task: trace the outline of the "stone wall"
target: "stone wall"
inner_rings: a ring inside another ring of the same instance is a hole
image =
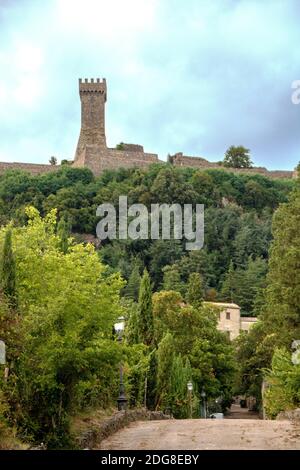
[[[138,151],[130,151],[105,148],[95,145],[89,145],[91,146],[86,146],[82,153],[77,158],[72,165],[75,167],[87,167],[97,176],[107,169],[113,169],[139,167],[143,168],[148,166],[153,163],[159,163],[158,156],[155,154]]]
[[[222,166],[215,162],[210,162],[203,158],[199,157],[184,156],[182,153],[177,153],[174,155],[169,157],[169,161],[172,165],[180,167],[190,167],[202,169],[218,169],[230,172],[242,174],[251,174],[249,175],[258,174],[271,178],[285,178],[289,179],[297,177],[297,171],[273,170],[268,170],[264,167],[242,168],[231,168]]]
[[[300,408],[296,408],[298,409],[282,411],[277,415],[276,420],[288,420],[300,423]]]
[[[126,149],[119,150],[92,145],[86,146],[82,152],[78,155],[72,166],[76,168],[87,167],[98,177],[104,170],[110,169],[129,168],[135,167],[145,168],[154,163],[165,163],[158,159],[158,154],[146,153],[142,150],[136,150],[136,148],[143,149],[142,146],[126,144]],[[264,168],[240,169],[230,168],[226,168],[199,157],[195,157],[177,156],[183,154],[176,154],[176,158],[170,161],[174,166],[198,168],[203,170],[210,169],[218,169],[241,174],[259,174],[271,178],[287,178],[289,179],[297,177],[297,171],[269,171]],[[0,175],[8,170],[18,170],[26,171],[34,175],[56,171],[60,169],[60,165],[39,164],[15,162],[0,162]]]
[[[37,175],[43,173],[47,173],[59,170],[62,167],[59,165],[35,164],[28,163],[10,162],[0,162],[0,174],[4,173],[5,171],[12,170],[19,170],[26,171],[32,174],[33,175]]]
[[[206,169],[207,168],[220,168],[220,167],[217,163],[213,162],[209,162],[209,161],[201,157],[184,156],[183,153],[179,152],[172,156],[169,156],[169,161],[172,165],[176,166],[189,167],[194,167]]]
[[[241,330],[244,331],[249,332],[250,328],[254,325],[253,324],[257,322],[259,320],[255,317],[241,317]]]
[[[123,428],[133,421],[158,420],[169,419],[172,417],[161,412],[150,411],[144,408],[136,409],[125,411],[120,411],[103,421],[98,425],[84,431],[76,440],[79,448],[90,449],[99,448],[101,441]]]

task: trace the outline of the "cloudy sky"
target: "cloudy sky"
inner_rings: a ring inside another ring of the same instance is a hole
[[[221,160],[228,146],[241,144],[251,149],[252,157],[256,164],[273,169],[279,168],[292,169],[300,161],[300,107],[291,102],[292,82],[300,78],[300,0],[42,0],[0,0],[0,161],[22,161],[47,163],[51,154],[61,158],[73,158],[80,127],[80,103],[78,93],[78,78],[106,77],[108,85],[108,99],[106,107],[106,133],[109,146],[114,146],[121,141],[143,144],[146,151],[157,152],[162,160],[169,153],[180,151],[187,155],[198,155],[213,160]]]

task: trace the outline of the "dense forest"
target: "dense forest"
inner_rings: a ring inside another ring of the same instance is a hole
[[[58,218],[63,221],[77,240],[85,239],[79,234],[95,234],[97,221],[96,209],[101,203],[110,202],[117,206],[120,195],[128,195],[128,204],[143,203],[149,208],[152,203],[205,204],[205,246],[201,251],[185,251],[185,240],[133,240],[105,242],[101,248],[101,260],[110,267],[110,272],[119,272],[129,282],[123,293],[130,295],[131,286],[146,267],[149,271],[154,291],[164,289],[172,282],[184,296],[190,272],[197,272],[202,276],[206,299],[236,302],[242,307],[242,314],[252,315],[258,291],[263,287],[267,270],[268,252],[271,239],[271,222],[273,213],[280,203],[285,202],[294,185],[293,180],[273,180],[257,175],[238,175],[218,170],[180,169],[165,165],[154,165],[147,170],[135,169],[121,169],[117,171],[107,171],[96,179],[88,169],[73,169],[67,166],[56,172],[34,177],[18,171],[8,172],[0,177],[0,220],[2,225],[12,220],[18,225],[25,223],[27,219],[25,212],[27,205],[33,205],[43,217],[53,208],[57,209]]]
[[[42,441],[50,448],[69,448],[75,445],[70,426],[73,416],[84,410],[114,406],[118,394],[119,364],[123,362],[126,393],[131,407],[145,406],[170,413],[176,418],[199,417],[200,391],[205,390],[209,406],[217,405],[224,410],[229,406],[233,395],[241,393],[255,396],[259,405],[262,379],[272,385],[266,395],[266,408],[270,417],[275,417],[280,410],[299,405],[300,366],[290,362],[290,345],[300,331],[299,263],[300,255],[299,232],[300,181],[271,180],[258,175],[238,175],[220,170],[177,169],[167,165],[154,165],[147,170],[131,169],[106,172],[96,179],[88,169],[74,169],[66,165],[59,171],[34,177],[18,171],[8,172],[0,176],[0,243],[1,265],[0,338],[5,341],[7,352],[5,380],[0,384],[0,445],[10,448],[14,433],[24,442],[38,443]],[[187,252],[182,240],[131,240],[98,242],[95,236],[97,205],[109,201],[117,206],[119,195],[127,195],[129,203],[141,202],[148,207],[153,203],[203,203],[205,207],[205,242],[202,250]],[[245,315],[259,315],[259,320],[248,335],[242,334],[233,344],[217,327],[217,310],[204,300],[237,301]],[[113,331],[113,324],[122,316],[125,320],[125,333],[121,344]],[[192,381],[194,388],[192,405],[187,399],[187,381]]]

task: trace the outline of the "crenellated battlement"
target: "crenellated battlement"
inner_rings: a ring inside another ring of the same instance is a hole
[[[106,80],[105,78],[101,79],[99,78],[93,79],[93,78],[89,80],[89,79],[85,78],[84,81],[80,77],[79,82],[79,89],[80,97],[82,94],[89,93],[97,93],[104,94],[104,98],[106,102],[107,96],[107,91]]]
[[[86,145],[97,145],[106,148],[105,125],[105,105],[107,98],[107,87],[105,78],[101,79],[100,78],[92,79],[84,78],[86,79],[79,79],[79,92],[81,104],[81,127],[79,139],[76,151],[75,160],[77,159],[84,149]]]

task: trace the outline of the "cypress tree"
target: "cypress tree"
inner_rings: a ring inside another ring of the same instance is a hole
[[[67,253],[69,245],[69,241],[68,240],[70,236],[71,230],[71,225],[70,221],[66,217],[62,217],[59,222],[57,228],[57,233],[60,239],[60,248],[63,253]]]
[[[130,310],[129,317],[126,323],[126,328],[125,332],[126,340],[127,344],[131,345],[140,343],[139,342],[138,331],[138,307],[137,303],[133,302],[130,300],[127,301],[130,302],[129,309]]]
[[[136,302],[138,300],[140,284],[141,282],[141,278],[139,270],[139,266],[136,262],[131,272],[127,285],[125,289],[125,296],[132,299]]]
[[[233,302],[233,299],[235,291],[235,282],[236,278],[234,266],[232,260],[231,260],[228,271],[225,276],[222,286],[221,292],[222,300],[225,301]]]
[[[153,323],[152,300],[152,294],[150,277],[147,270],[145,269],[142,277],[139,294],[138,309],[138,334],[140,342],[141,342],[149,346],[154,344],[154,327]]]
[[[147,376],[147,380],[146,401],[146,405],[148,409],[153,410],[155,409],[156,402],[157,380],[157,352],[158,351],[154,350],[150,353],[149,362],[149,370]]]
[[[174,342],[172,335],[168,331],[165,335],[159,344],[157,352],[157,405],[165,410],[169,406],[170,402],[171,382],[171,378],[173,361],[175,353]]]
[[[3,292],[7,299],[11,307],[16,307],[17,302],[16,293],[16,274],[15,261],[12,246],[12,231],[10,228],[6,231],[3,250],[2,263],[2,286]]]
[[[203,301],[204,292],[203,291],[203,283],[202,278],[200,274],[196,272],[189,274],[188,284],[187,295],[187,301],[192,305],[196,307],[201,305]]]
[[[162,270],[164,274],[163,279],[163,290],[170,291],[172,290],[178,292],[182,294],[184,293],[185,287],[181,280],[180,273],[178,267],[175,265],[167,265]]]

